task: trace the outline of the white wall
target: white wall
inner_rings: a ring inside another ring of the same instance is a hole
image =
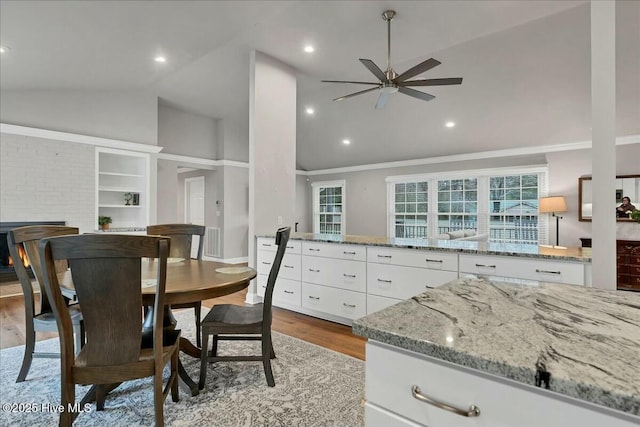
[[[162,152],[167,153],[209,159],[218,159],[218,128],[217,121],[213,118],[191,113],[164,105],[160,102],[158,106],[158,145],[164,147]]]
[[[248,162],[249,158],[248,123],[246,120],[241,122],[228,118],[218,120],[218,145],[219,149],[218,154],[220,159]]]
[[[243,167],[223,166],[222,173],[224,177],[223,190],[223,197],[220,197],[224,221],[223,240],[223,259],[229,259],[242,258],[247,257],[248,251],[248,243],[249,237],[248,233],[249,225],[248,217],[249,207],[249,173],[248,168]]]
[[[0,122],[11,124],[127,141],[153,145],[157,145],[157,126],[158,117],[156,96],[144,93],[112,91],[30,90],[11,91],[3,90],[0,97]]]
[[[57,141],[2,133],[0,137],[0,221],[65,221],[67,225],[79,227],[81,233],[94,231],[96,222],[95,213],[95,148],[89,145]]]

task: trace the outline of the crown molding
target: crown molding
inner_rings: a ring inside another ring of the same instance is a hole
[[[222,166],[227,167],[232,167],[249,168],[249,164],[247,162],[243,162],[230,160],[217,160],[202,158],[166,153],[158,153],[157,159],[174,161],[178,162],[187,163],[194,165],[199,165],[213,167],[218,167]]]
[[[592,141],[583,141],[579,142],[549,145],[525,147],[509,149],[488,151],[455,155],[397,161],[326,169],[310,171],[296,170],[297,175],[309,176],[352,172],[403,167],[452,162],[484,159],[489,158],[509,157],[554,152],[569,151],[585,149],[591,149],[592,145]],[[630,135],[616,138],[616,145],[627,145],[640,143],[640,135]]]
[[[0,123],[0,133],[28,136],[52,140],[77,143],[103,147],[150,153],[158,153],[164,148],[159,146],[98,137],[50,130],[3,123]]]

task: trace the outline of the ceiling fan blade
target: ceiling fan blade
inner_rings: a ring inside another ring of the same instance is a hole
[[[334,83],[344,83],[357,84],[361,84],[374,85],[378,86],[381,84],[378,82],[369,82],[351,81],[347,81],[327,80],[321,80],[321,82]]]
[[[435,96],[409,88],[405,87],[399,87],[398,89],[401,93],[420,99],[425,101],[429,101],[435,98]]]
[[[386,104],[390,94],[383,91],[380,91],[375,107],[377,109],[383,109]]]
[[[383,82],[387,82],[388,80],[386,75],[385,74],[372,60],[368,59],[359,59],[362,64],[381,81]]]
[[[458,85],[462,83],[463,78],[439,78],[435,79],[429,79],[419,80],[407,81],[398,84],[401,86],[406,86],[404,87],[413,86],[427,86],[450,85]]]
[[[418,75],[435,67],[442,63],[433,58],[424,61],[411,68],[398,76],[394,80],[394,82],[399,83]]]
[[[376,88],[371,88],[367,89],[357,92],[342,96],[343,97],[336,98],[332,100],[334,101],[339,101],[348,98],[352,97],[379,89],[378,87],[374,87]]]

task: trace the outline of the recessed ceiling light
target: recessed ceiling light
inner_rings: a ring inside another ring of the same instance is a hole
[[[312,107],[307,107],[306,109],[306,113],[309,115],[313,115],[315,111],[314,110]]]
[[[166,63],[166,57],[162,56],[158,56],[154,58],[155,62],[162,63]]]
[[[451,121],[447,121],[445,125],[447,128],[451,128],[455,126],[455,122]]]
[[[342,140],[343,144],[348,145],[352,142],[348,139],[344,139]]]
[[[9,51],[11,49],[7,46],[0,46],[0,53],[5,53]]]
[[[314,52],[314,47],[310,45],[306,45],[304,48],[304,50],[305,52],[310,53]]]

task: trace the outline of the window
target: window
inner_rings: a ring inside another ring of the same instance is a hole
[[[489,177],[489,203],[490,215],[489,228],[491,241],[527,243],[538,244],[538,205],[539,195],[537,174],[528,174],[526,175],[515,175],[495,176]]]
[[[345,224],[344,219],[345,209],[344,211],[345,201],[345,181],[334,181],[332,182],[318,182],[312,183],[313,191],[313,214],[314,218],[313,225],[313,232],[317,234],[344,234],[344,230]]]
[[[428,183],[423,181],[421,182],[414,182],[398,183],[394,184],[394,211],[395,237],[408,238],[423,238],[427,236],[428,193]]]
[[[477,230],[477,221],[478,189],[477,178],[471,179],[462,179],[438,180],[438,206],[437,210],[438,214],[438,233],[445,233],[451,231],[466,229]]]
[[[388,224],[389,236],[400,238],[422,238],[459,230],[474,230],[489,241],[505,243],[547,244],[547,218],[544,214],[538,216],[538,199],[546,194],[547,166],[524,167],[428,174],[387,177],[388,201]]]

